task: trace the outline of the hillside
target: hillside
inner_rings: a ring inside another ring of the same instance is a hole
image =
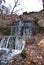
[[[12,25],[13,26],[16,21],[18,21],[22,20],[20,21],[25,20],[33,20],[37,21],[37,25],[38,23],[40,27],[40,29],[44,29],[44,10],[43,10],[39,12],[31,12],[29,13],[25,12],[21,15],[20,16],[16,15],[12,15],[0,14],[0,35],[3,35],[4,32],[4,35],[7,31],[4,30],[8,30],[9,27],[9,32]]]

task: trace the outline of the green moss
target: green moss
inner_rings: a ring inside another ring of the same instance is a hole
[[[28,54],[26,50],[24,49],[21,54],[24,58],[27,58],[28,56]]]
[[[38,22],[39,18],[37,17],[32,18],[34,19],[34,21]]]
[[[42,22],[38,21],[38,25],[41,26],[42,26]]]
[[[3,26],[3,21],[0,21],[0,27]]]
[[[10,33],[10,28],[6,28],[3,32],[4,35],[9,35]]]
[[[44,27],[40,27],[39,29],[39,33],[44,33]]]

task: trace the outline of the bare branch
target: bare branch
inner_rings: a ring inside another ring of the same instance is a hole
[[[13,14],[14,8],[16,8],[19,4],[20,6],[19,0],[15,0],[17,1],[14,0],[15,3],[15,4],[12,10],[11,14]]]

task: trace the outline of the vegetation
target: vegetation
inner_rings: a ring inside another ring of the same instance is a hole
[[[28,54],[26,50],[24,49],[21,54],[24,58],[27,58],[28,56]]]
[[[3,26],[3,21],[0,20],[0,27]]]
[[[41,26],[42,24],[42,22],[40,21],[38,21],[38,25]]]
[[[39,27],[39,33],[44,33],[44,27]]]
[[[33,44],[35,40],[34,38],[31,38],[26,40],[26,44]]]
[[[3,32],[4,35],[10,35],[10,28],[8,26]]]
[[[8,27],[6,27],[6,25],[3,20],[0,20],[0,34],[9,35],[10,33],[10,28]]]
[[[39,19],[38,17],[34,17],[34,21],[36,21],[39,27],[38,33],[44,33],[44,27],[42,27],[42,23]]]
[[[32,18],[34,19],[34,21],[38,22],[39,18],[37,17]]]

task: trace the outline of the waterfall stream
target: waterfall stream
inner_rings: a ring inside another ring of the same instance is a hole
[[[1,40],[0,49],[0,57],[1,63],[6,63],[10,62],[14,59],[15,55],[20,54],[21,54],[21,53],[24,48],[25,44],[25,40],[22,40],[24,39],[17,37],[19,38],[15,37],[17,38],[10,36],[8,37],[6,37]]]
[[[20,22],[22,21],[15,23],[14,26],[11,27],[11,35],[7,37],[2,37],[4,38],[0,39],[1,40],[0,43],[0,58],[1,56],[3,57],[1,58],[0,59],[2,63],[3,61],[5,63],[6,60],[6,63],[10,61],[12,60],[14,56],[21,53],[25,46],[25,40],[24,39],[25,37],[29,37],[29,38],[33,36],[33,33],[32,26],[34,26],[34,22],[32,21],[33,22],[27,21]],[[23,38],[23,37],[24,37],[24,38]]]

